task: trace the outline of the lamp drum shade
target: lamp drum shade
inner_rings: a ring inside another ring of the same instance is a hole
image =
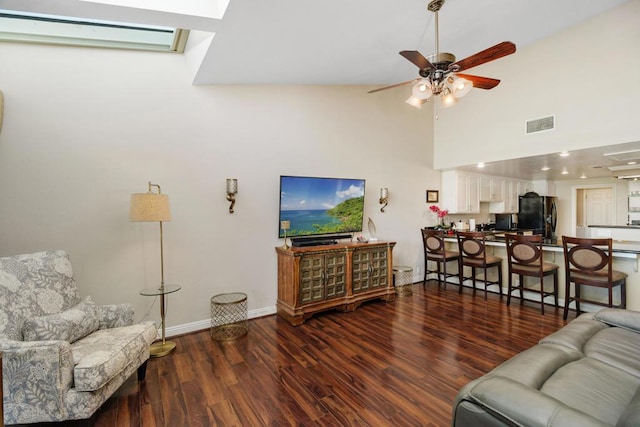
[[[151,222],[171,221],[171,216],[168,195],[164,194],[148,193],[133,193],[131,197],[130,213],[129,217],[130,221]]]

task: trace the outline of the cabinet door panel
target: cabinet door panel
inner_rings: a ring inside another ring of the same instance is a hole
[[[354,252],[353,257],[352,286],[354,293],[361,292],[387,286],[387,274],[388,270],[387,253],[385,249],[374,249],[370,250],[358,250]]]
[[[325,272],[326,294],[327,299],[345,295],[346,289],[345,285],[346,281],[346,275],[345,271],[346,263],[346,254],[325,255]]]
[[[387,261],[387,254],[386,250],[372,250],[371,253],[370,269],[369,278],[370,288],[373,289],[387,286],[387,274],[388,270]]]
[[[353,252],[352,259],[352,289],[354,293],[363,291],[368,289],[369,265],[369,260],[370,256],[369,251],[360,250]]]
[[[300,265],[300,302],[301,304],[324,300],[325,297],[324,292],[324,255],[319,255],[317,256],[305,256],[301,258]]]

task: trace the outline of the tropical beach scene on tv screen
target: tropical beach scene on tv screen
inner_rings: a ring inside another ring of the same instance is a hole
[[[290,228],[287,232],[287,236],[292,237],[309,235],[361,231],[363,218],[365,179],[348,179],[305,177],[282,176],[280,186],[280,221],[290,221]],[[281,229],[278,236],[283,237],[284,233]]]

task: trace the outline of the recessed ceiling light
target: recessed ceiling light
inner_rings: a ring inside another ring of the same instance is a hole
[[[540,169],[543,171],[547,171],[551,169],[547,166],[545,166]]]
[[[564,175],[565,175],[569,173],[567,170],[564,170],[560,173]]]
[[[569,152],[567,151],[563,151],[559,153],[559,157],[560,156],[564,157],[569,156]]]
[[[479,162],[478,164],[477,162],[477,167],[479,168],[483,168],[485,167],[485,163],[481,162]]]
[[[579,177],[582,179],[586,179],[587,178],[586,175],[583,174]]]
[[[634,165],[638,163],[635,161],[630,161],[626,163],[629,165]]]

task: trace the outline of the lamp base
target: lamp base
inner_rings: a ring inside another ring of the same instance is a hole
[[[152,343],[150,347],[150,357],[162,357],[168,355],[176,349],[176,345],[174,342],[165,340],[165,342],[160,341]]]

